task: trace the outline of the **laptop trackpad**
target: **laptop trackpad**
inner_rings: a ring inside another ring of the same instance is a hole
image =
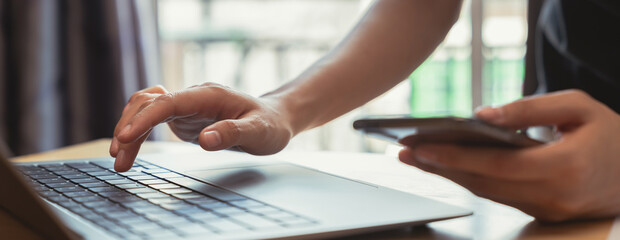
[[[358,182],[287,163],[279,164],[222,169],[194,171],[186,171],[189,175],[213,184],[264,202],[271,203],[292,210],[310,210],[317,209],[309,206],[314,204],[322,206],[322,210],[326,210],[325,202],[328,198],[332,206],[350,205],[353,196],[363,196],[367,193],[376,192],[378,187],[365,183]],[[342,203],[334,203],[341,200]]]

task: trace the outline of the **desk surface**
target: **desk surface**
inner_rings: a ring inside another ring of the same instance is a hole
[[[476,197],[464,189],[449,181],[402,164],[393,157],[376,154],[325,152],[285,152],[273,156],[280,159],[339,175],[420,195],[468,208],[475,212],[472,216],[432,223],[426,226],[403,229],[351,237],[348,239],[594,239],[606,239],[613,223],[613,219],[547,225],[538,223],[528,216],[515,209]],[[67,147],[47,152],[13,158],[14,161],[31,161],[54,160],[108,156],[109,140],[105,139]],[[36,235],[2,211],[0,211],[0,234],[7,239],[37,239]],[[164,142],[146,142],[140,153],[175,152],[191,152],[202,151],[199,147],[191,144]]]

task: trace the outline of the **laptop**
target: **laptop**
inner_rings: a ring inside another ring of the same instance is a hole
[[[19,163],[11,163],[0,155],[0,207],[45,239],[295,239],[328,238],[423,224],[434,221],[470,215],[471,211],[422,197],[326,173],[287,162],[230,151],[200,153],[140,155],[130,171],[121,173],[113,171],[114,158],[105,158]]]

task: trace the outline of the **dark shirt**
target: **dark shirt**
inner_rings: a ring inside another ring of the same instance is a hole
[[[539,85],[539,92],[547,92],[573,88],[582,89],[620,114],[620,0],[547,0],[542,6],[538,21],[535,38],[535,56],[536,72]]]

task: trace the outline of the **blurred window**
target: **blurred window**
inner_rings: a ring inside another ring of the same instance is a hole
[[[326,53],[345,36],[372,3],[368,0],[199,0],[158,0],[158,16],[161,47],[164,85],[172,91],[209,81],[223,84],[252,95],[258,96],[295,77]],[[475,105],[505,103],[521,97],[521,88],[524,71],[524,60],[526,32],[526,0],[470,0],[465,2],[460,18],[439,48],[409,78],[387,93],[351,113],[345,115],[322,127],[301,134],[290,143],[289,148],[311,150],[384,151],[386,146],[383,142],[362,137],[351,129],[351,122],[362,115],[397,114],[409,113],[416,117],[448,115],[470,116]],[[480,43],[482,62],[472,61],[472,47]],[[478,38],[472,36],[472,24],[480,29]],[[477,69],[481,74],[481,80],[471,79]]]

